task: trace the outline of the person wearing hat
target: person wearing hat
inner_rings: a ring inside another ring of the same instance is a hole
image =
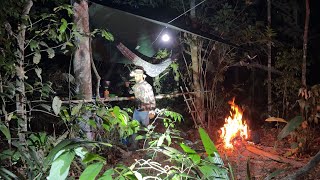
[[[145,75],[143,70],[141,69],[136,69],[130,73],[131,78],[133,76],[136,83],[132,88],[134,95],[135,95],[136,105],[133,115],[133,119],[138,121],[141,124],[146,127],[149,125],[150,117],[154,117],[155,113],[154,112],[155,106],[156,108],[156,103],[152,87],[146,80],[145,82],[146,75]],[[132,139],[131,146],[132,149],[137,149],[138,144],[137,143],[135,139],[136,135],[133,135],[131,139]]]

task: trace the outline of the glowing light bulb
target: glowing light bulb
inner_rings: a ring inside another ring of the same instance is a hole
[[[167,42],[170,40],[170,36],[168,34],[164,34],[162,37],[162,41]]]

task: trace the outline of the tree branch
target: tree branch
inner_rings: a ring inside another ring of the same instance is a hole
[[[98,72],[97,70],[94,62],[92,52],[93,54],[92,49],[92,38],[90,36],[89,48],[90,48],[89,52],[90,54],[90,59],[92,68],[97,79],[96,95],[96,97],[100,98],[99,90],[100,86],[101,77]]]
[[[229,66],[230,67],[245,67],[254,68],[261,69],[265,71],[268,71],[268,67],[264,65],[257,63],[252,63],[240,61],[241,62],[238,62]],[[280,71],[272,67],[271,68],[271,72],[275,74],[282,75],[283,75],[283,72]]]

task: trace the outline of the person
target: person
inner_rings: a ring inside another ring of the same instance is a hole
[[[146,76],[144,73],[143,69],[136,69],[130,73],[130,77],[134,77],[135,83],[135,84],[132,88],[134,96],[135,96],[136,104],[135,109],[133,115],[133,119],[136,120],[142,125],[146,127],[149,125],[150,117],[154,117],[155,113],[154,111],[156,106],[156,103],[152,87],[149,83],[145,80]],[[134,150],[138,148],[138,142],[135,140],[136,134],[133,134],[131,140],[131,149],[133,149]]]

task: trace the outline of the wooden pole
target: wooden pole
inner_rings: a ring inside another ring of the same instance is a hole
[[[63,104],[76,103],[87,103],[99,101],[100,102],[105,102],[120,101],[133,100],[136,98],[133,96],[129,97],[115,97],[101,98],[97,99],[83,100],[72,100],[62,101]],[[171,98],[180,96],[184,94],[194,94],[197,92],[185,92],[187,93],[183,93],[165,94],[160,94],[155,96],[156,99]],[[204,91],[201,93],[206,93],[211,91]]]

